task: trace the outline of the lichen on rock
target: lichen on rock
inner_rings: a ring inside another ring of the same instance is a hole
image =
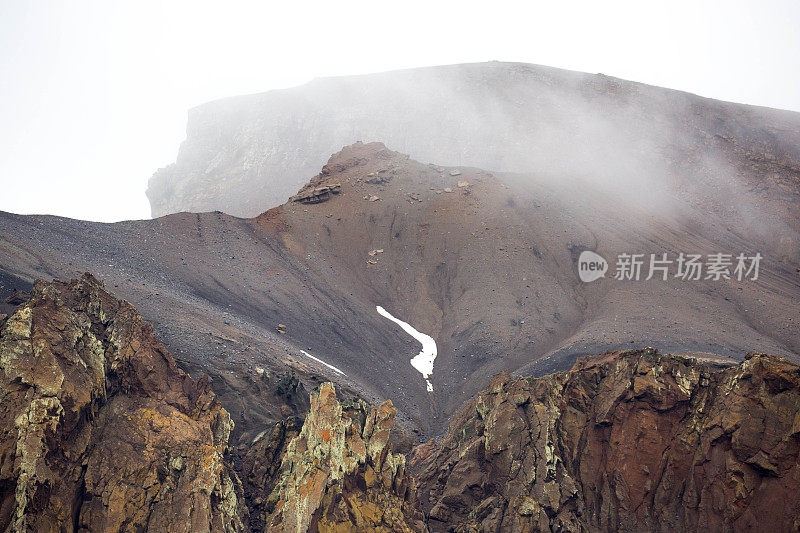
[[[1,531],[243,531],[247,513],[240,501],[241,486],[225,458],[232,421],[209,388],[208,379],[193,380],[177,367],[174,360],[131,305],[108,294],[102,283],[86,273],[80,280],[35,283],[30,301],[18,308],[0,327],[0,393],[5,407],[0,414],[0,483],[4,488],[0,510]]]
[[[267,499],[264,519],[267,531],[304,532],[310,529],[321,531],[427,531],[416,499],[414,481],[406,471],[405,456],[391,452],[391,432],[394,426],[395,409],[389,400],[373,408],[361,400],[339,402],[333,384],[323,383],[311,396],[311,408],[300,432],[286,445],[274,486]]]
[[[515,378],[506,372],[495,377],[489,386],[454,416],[447,434],[435,449],[415,454],[411,467],[419,473],[420,498],[429,516],[431,531],[661,531],[796,530],[800,521],[800,501],[795,496],[800,487],[800,368],[784,359],[761,354],[749,356],[745,362],[719,371],[688,357],[660,354],[652,349],[606,353],[578,360],[573,370],[536,378]]]

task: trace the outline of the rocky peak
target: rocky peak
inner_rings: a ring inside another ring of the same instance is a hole
[[[339,175],[357,167],[363,167],[368,166],[376,168],[376,172],[371,172],[370,176],[376,176],[378,172],[385,174],[394,170],[392,161],[399,162],[407,160],[409,156],[389,150],[384,144],[379,142],[363,143],[361,141],[345,147],[337,153],[333,154],[318,174],[299,190],[297,194],[291,197],[290,201],[305,204],[314,204],[324,202],[330,199],[331,195],[339,194],[342,190],[342,184],[338,181]],[[383,183],[378,181],[366,180],[370,183]]]
[[[419,531],[425,529],[422,515],[417,506],[413,481],[406,469],[404,455],[392,453],[390,435],[394,425],[395,408],[389,400],[374,408],[359,400],[344,402],[338,401],[333,384],[325,383],[311,394],[311,408],[300,432],[287,443],[285,439],[266,438],[263,446],[255,446],[247,456],[275,456],[275,449],[284,446],[280,470],[266,504],[264,521],[268,531],[346,530],[363,531]]]
[[[380,160],[388,162],[395,159],[405,160],[410,157],[404,154],[400,154],[387,148],[382,142],[372,142],[364,143],[359,141],[346,146],[338,152],[333,154],[321,170],[320,176],[324,176],[345,171],[351,168],[366,164],[371,161]]]

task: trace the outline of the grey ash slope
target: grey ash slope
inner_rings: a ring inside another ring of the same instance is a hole
[[[301,407],[273,401],[261,382],[259,366],[271,374],[293,367],[308,381],[318,374],[374,399],[390,398],[409,422],[427,434],[440,432],[449,416],[498,372],[569,368],[577,355],[647,343],[666,351],[708,352],[738,358],[751,349],[796,358],[800,348],[796,303],[800,298],[796,257],[789,254],[781,233],[748,237],[745,218],[733,219],[712,207],[685,202],[685,188],[659,191],[670,200],[670,211],[625,201],[616,190],[569,176],[494,174],[471,168],[450,169],[419,163],[378,143],[351,145],[333,156],[310,186],[339,186],[339,193],[316,205],[291,202],[248,220],[217,213],[169,215],[155,220],[102,224],[53,217],[0,214],[0,270],[23,281],[41,277],[68,278],[86,270],[107,281],[108,288],[135,305],[183,366],[211,373],[215,390],[243,433]],[[620,252],[763,252],[766,256],[758,282],[660,282],[580,284],[575,272],[575,250],[589,247],[609,257]],[[789,232],[798,228],[797,181],[784,189],[766,177],[746,195],[747,205],[768,206],[770,216]],[[435,339],[439,349],[432,376],[433,394],[426,392],[424,379],[408,362],[420,349],[400,328],[376,313],[376,304]],[[301,349],[344,371],[345,377],[303,355]],[[274,332],[278,323],[288,326],[285,336]]]
[[[307,402],[307,398],[284,399],[271,397],[285,370],[294,370],[309,386],[332,377],[345,387],[375,400],[398,392],[382,385],[362,387],[359,382],[338,374],[302,354],[303,349],[328,362],[327,352],[336,351],[336,365],[354,357],[348,346],[357,346],[364,353],[383,353],[388,349],[408,349],[405,342],[380,329],[379,316],[372,319],[363,307],[355,311],[320,274],[308,269],[303,260],[290,256],[278,242],[258,234],[251,221],[216,213],[171,215],[162,219],[105,224],[48,216],[27,217],[3,213],[0,234],[0,269],[22,280],[76,277],[81,271],[90,271],[106,282],[108,289],[135,304],[182,365],[194,373],[204,372],[212,375],[215,391],[232,414],[238,430],[260,431],[269,422],[296,413],[292,401]],[[364,321],[376,331],[365,339],[340,334],[340,330],[364,327]],[[290,327],[286,336],[277,333],[275,327],[282,322]],[[393,373],[412,375],[413,370],[397,367]],[[357,360],[348,365],[358,369]],[[378,396],[374,391],[389,389]]]

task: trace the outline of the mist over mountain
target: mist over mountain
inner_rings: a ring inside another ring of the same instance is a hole
[[[774,199],[777,190],[791,189],[800,171],[800,114],[724,102],[610,77],[519,63],[493,62],[422,68],[359,76],[318,79],[296,88],[224,99],[193,108],[188,115],[187,135],[175,163],[153,174],[148,190],[153,216],[185,211],[221,211],[238,216],[254,216],[285,201],[340,148],[358,141],[379,141],[418,160],[444,165],[471,166],[498,172],[536,173],[538,180],[578,179],[612,189],[627,203],[648,203],[651,210],[673,210],[672,194],[662,194],[665,189],[693,202],[712,206],[732,224],[771,235],[779,231],[795,253],[798,227],[786,228],[774,217],[774,205],[763,211],[761,203]],[[762,195],[744,202],[742,195],[757,188]]]
[[[723,102],[603,76],[529,65],[491,62],[317,80],[302,87],[211,102],[193,110],[176,163],[155,173],[147,190],[156,219],[105,224],[45,215],[0,215],[0,395],[13,401],[0,429],[8,437],[0,463],[0,527],[118,528],[135,530],[292,531],[620,531],[700,529],[732,530],[800,523],[794,494],[800,485],[800,316],[800,114]],[[688,255],[705,261],[696,277],[680,274]],[[125,465],[102,460],[123,439]],[[619,268],[623,257],[642,259],[637,275]],[[756,270],[736,271],[738,257],[759,259]],[[729,262],[714,276],[713,257]]]

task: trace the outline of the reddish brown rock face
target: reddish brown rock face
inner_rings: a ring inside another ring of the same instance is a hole
[[[795,495],[800,488],[800,372],[797,366],[777,357],[754,355],[738,366],[716,371],[689,358],[661,355],[651,349],[610,354],[579,362],[573,371],[539,378],[512,378],[508,373],[497,376],[485,391],[469,402],[455,417],[435,453],[418,454],[411,467],[419,471],[420,494],[433,531],[483,531],[695,531],[778,531],[797,530],[800,520],[800,502]]]
[[[238,502],[236,477],[223,460],[232,423],[204,380],[195,381],[183,373],[132,306],[107,294],[102,284],[88,275],[71,282],[36,282],[29,301],[0,323],[0,394],[4,405],[0,415],[0,485],[3,489],[0,511],[0,529],[7,531],[242,531],[242,517],[247,515]]]

